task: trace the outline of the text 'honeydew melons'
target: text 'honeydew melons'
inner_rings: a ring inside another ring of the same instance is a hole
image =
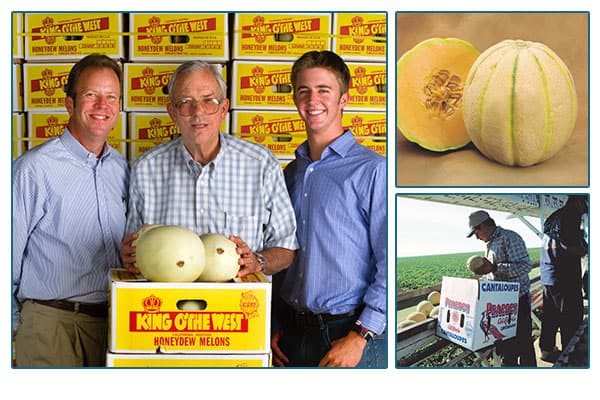
[[[234,278],[239,270],[240,266],[238,262],[239,258],[236,249],[236,244],[223,235],[217,234],[205,234],[200,237],[204,245],[206,262],[204,270],[197,280],[207,282],[223,282],[228,281]]]
[[[158,282],[191,282],[196,280],[204,270],[205,264],[205,250],[201,238],[188,228],[170,225],[164,225],[145,231],[138,239],[136,249],[136,265],[142,275],[148,280]]]
[[[482,52],[470,69],[464,87],[463,116],[468,135],[479,151],[489,158],[503,164],[511,166],[530,166],[548,159],[560,151],[571,135],[574,128],[577,114],[577,100],[574,81],[568,68],[558,55],[544,44],[521,40],[504,40]]]

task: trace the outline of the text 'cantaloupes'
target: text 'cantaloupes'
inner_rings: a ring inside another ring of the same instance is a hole
[[[556,53],[544,44],[521,40],[505,40],[484,51],[474,63],[465,82],[464,92],[463,113],[465,124],[470,138],[479,151],[489,158],[505,165],[514,166],[530,166],[546,160],[558,153],[568,140],[574,129],[577,112],[577,101],[574,82],[569,69]]]
[[[461,148],[470,142],[462,116],[463,88],[464,82],[471,67],[480,53],[473,45],[466,41],[455,38],[432,38],[423,41],[407,52],[399,60],[397,66],[397,127],[406,139],[417,144],[426,149],[438,152]]]

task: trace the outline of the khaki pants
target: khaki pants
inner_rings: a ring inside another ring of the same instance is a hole
[[[107,318],[95,317],[84,314],[57,309],[29,301],[26,301],[23,305],[15,340],[16,367],[48,366],[73,367],[96,366],[105,366],[105,360],[107,348]]]

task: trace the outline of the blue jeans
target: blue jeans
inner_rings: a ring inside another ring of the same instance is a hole
[[[316,367],[324,356],[329,350],[333,341],[346,336],[356,321],[356,317],[351,317],[325,323],[322,327],[308,327],[302,328],[288,327],[284,327],[284,333],[279,342],[279,347],[289,359],[288,367]],[[385,331],[368,342],[364,350],[361,360],[356,368],[387,368],[387,335]]]

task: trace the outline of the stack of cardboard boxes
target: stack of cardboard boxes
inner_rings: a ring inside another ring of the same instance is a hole
[[[386,25],[387,13],[294,13],[282,14],[214,13],[124,13],[13,13],[13,158],[49,138],[59,135],[69,119],[64,106],[64,85],[72,65],[79,59],[92,52],[104,53],[122,63],[124,75],[122,110],[120,118],[108,141],[131,161],[150,148],[170,139],[180,133],[166,112],[167,96],[166,86],[172,73],[184,61],[197,58],[219,65],[228,84],[232,110],[220,128],[224,131],[264,145],[275,153],[284,165],[293,158],[295,149],[305,139],[305,127],[294,106],[290,80],[292,62],[308,50],[332,50],[341,55],[348,63],[351,73],[350,102],[344,114],[344,128],[351,128],[359,141],[382,155],[386,155]]]

